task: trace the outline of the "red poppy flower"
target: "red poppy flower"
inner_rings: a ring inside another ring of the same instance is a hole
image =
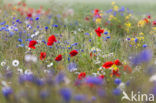
[[[35,49],[35,45],[37,44],[37,41],[33,40],[32,39],[29,43],[29,47],[33,49]]]
[[[55,61],[61,61],[62,59],[62,55],[60,53],[55,59]]]
[[[85,72],[81,72],[78,76],[78,80],[79,78],[80,80],[86,77],[86,73]]]
[[[101,33],[104,33],[104,29],[101,29],[99,26],[95,31],[98,37],[101,37]]]
[[[54,42],[58,42],[57,41],[55,37],[55,35],[51,35],[48,39],[47,45],[50,46],[52,46]]]
[[[94,11],[94,16],[99,15],[99,11],[100,10],[96,9]]]
[[[153,21],[153,26],[156,26],[156,21]]]
[[[40,59],[42,60],[46,58],[46,52],[41,52],[40,55]]]
[[[103,67],[107,69],[111,67],[114,63],[111,61],[105,63],[104,62]]]
[[[32,13],[28,13],[27,16],[27,17],[31,18],[32,17]]]
[[[123,64],[118,60],[120,59],[118,59],[114,61],[114,64],[119,65]]]
[[[120,77],[120,75],[119,70],[113,70],[111,75],[114,76]]]
[[[77,50],[73,50],[69,53],[71,57],[74,56],[75,56],[79,53],[78,52]]]
[[[99,77],[100,79],[104,79],[104,75],[100,75]]]
[[[149,14],[148,19],[151,19],[151,16]]]

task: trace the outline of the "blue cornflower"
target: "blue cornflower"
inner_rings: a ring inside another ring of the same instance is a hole
[[[74,98],[75,101],[80,101],[78,102],[86,100],[86,96],[84,95],[77,94],[79,95],[75,95]]]
[[[85,78],[85,82],[88,84],[101,85],[103,84],[103,80],[99,78],[91,76],[87,76],[89,77]]]
[[[39,17],[36,17],[35,21],[36,19],[36,21],[39,20]]]
[[[118,78],[117,77],[114,81],[115,84],[119,85],[121,82],[122,81]]]
[[[149,62],[152,58],[152,51],[148,49],[146,49],[142,51],[141,52],[131,59],[131,63],[134,65],[137,65],[145,62]]]
[[[48,27],[46,25],[45,29],[48,30]]]
[[[104,34],[107,35],[108,33],[108,31],[105,31]]]
[[[65,75],[65,74],[61,72],[56,76],[55,81],[57,84],[58,84],[64,81]]]
[[[21,20],[17,19],[16,22],[19,22]]]
[[[138,41],[137,37],[136,39],[135,37],[135,43],[139,42]]]
[[[55,24],[51,25],[54,27],[58,27],[59,26]]]
[[[144,44],[143,47],[146,48],[147,46],[147,44]]]
[[[13,93],[13,91],[11,87],[3,87],[2,89],[2,93],[6,98]]]
[[[105,38],[109,39],[112,37],[108,36]]]
[[[118,88],[117,88],[113,90],[113,94],[116,95],[120,95],[121,94],[121,90]]]
[[[60,90],[60,94],[65,102],[68,103],[70,102],[72,94],[71,90],[68,88],[63,88]]]
[[[91,35],[89,33],[85,33],[85,35]]]
[[[71,73],[72,72],[76,70],[77,70],[77,66],[75,62],[74,64],[73,62],[68,65],[68,69]]]

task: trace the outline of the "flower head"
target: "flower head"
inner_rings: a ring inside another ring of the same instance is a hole
[[[7,97],[13,93],[13,91],[11,87],[3,87],[2,90],[3,95],[7,98],[9,98]]]
[[[79,78],[80,80],[86,77],[86,73],[85,72],[81,72],[78,76],[78,80]]]
[[[46,58],[46,52],[41,52],[40,55],[40,60],[42,60]]]
[[[106,61],[103,65],[103,67],[107,69],[111,67],[114,63],[111,61],[107,62]]]
[[[33,49],[37,48],[35,46],[37,43],[37,41],[33,40],[32,39],[29,43],[29,47]]]
[[[60,53],[55,59],[55,61],[61,61],[62,59],[62,55]]]
[[[77,50],[73,50],[69,53],[71,57],[75,56],[79,53],[78,52]]]
[[[60,90],[60,94],[65,102],[68,103],[71,99],[72,93],[70,89],[68,88],[63,88]]]
[[[48,39],[47,45],[50,46],[52,46],[54,42],[58,42],[57,41],[55,37],[55,35],[51,35]]]
[[[18,67],[19,63],[19,61],[18,60],[14,60],[13,59],[12,64],[14,67]]]
[[[104,33],[104,29],[101,29],[99,26],[95,31],[98,37],[101,37],[101,33]]]

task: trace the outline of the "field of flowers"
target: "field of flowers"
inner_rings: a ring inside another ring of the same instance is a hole
[[[143,13],[144,9],[140,12],[120,5],[120,3],[112,2],[107,6],[98,8],[98,6],[91,10],[90,6],[86,4],[82,6],[78,4],[73,6],[67,6],[69,5],[54,2],[50,2],[48,6],[40,6],[28,5],[23,1],[22,1],[15,4],[7,3],[0,6],[0,84],[0,103],[122,103],[137,102],[141,103],[154,101],[156,93],[156,24],[156,19],[150,10],[148,13]],[[123,96],[126,92],[130,97],[132,91],[137,94],[134,98],[123,99]],[[141,94],[148,94],[142,98]]]

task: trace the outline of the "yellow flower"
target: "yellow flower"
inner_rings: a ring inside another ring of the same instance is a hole
[[[129,29],[131,27],[131,23],[129,22],[125,23],[125,24]]]
[[[125,19],[128,20],[131,16],[131,14],[130,14],[126,16]]]
[[[112,5],[115,5],[115,2],[113,0]]]
[[[114,63],[111,68],[116,71],[118,70],[118,68]]]
[[[145,23],[145,21],[144,20],[140,20],[138,23],[138,27],[144,27]]]
[[[112,15],[110,15],[108,19],[109,20],[111,20],[115,17]]]
[[[70,48],[70,45],[68,45],[67,48]]]
[[[101,22],[101,18],[97,18],[96,21],[97,24],[100,24]]]
[[[119,8],[116,4],[113,9],[114,11],[118,11]]]
[[[140,33],[138,34],[140,35],[144,35],[144,33],[142,32]]]

